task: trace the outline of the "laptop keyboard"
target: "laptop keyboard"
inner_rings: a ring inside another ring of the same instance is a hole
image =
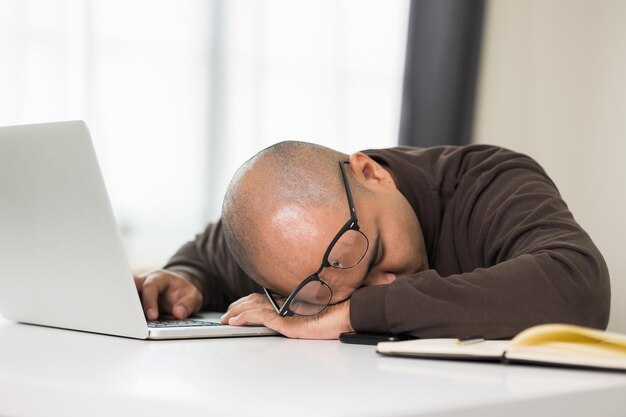
[[[154,321],[148,321],[148,327],[153,328],[184,327],[219,326],[222,324],[215,322],[204,321],[198,320],[158,320]]]

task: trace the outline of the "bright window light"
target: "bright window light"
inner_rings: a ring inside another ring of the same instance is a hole
[[[362,149],[394,146],[397,142],[409,0],[390,2],[382,0],[322,1],[318,0],[212,1],[33,0],[29,1],[0,1],[0,53],[3,57],[0,73],[0,125],[79,119],[88,122],[117,217],[123,232],[132,267],[159,267],[178,247],[220,216],[222,198],[230,177],[241,163],[266,146],[284,139],[312,141],[348,153]]]

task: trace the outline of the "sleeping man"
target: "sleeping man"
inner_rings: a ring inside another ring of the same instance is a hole
[[[358,331],[411,334],[420,337],[462,337],[507,338],[532,325],[557,321],[606,329],[610,307],[610,284],[606,263],[586,232],[577,224],[557,189],[541,167],[529,157],[485,144],[460,147],[411,148],[405,147],[358,152],[349,156],[318,145],[292,141],[278,143],[258,153],[239,169],[230,183],[224,200],[222,217],[181,248],[163,268],[135,279],[146,315],[152,321],[165,312],[182,319],[200,310],[226,311],[221,322],[233,325],[262,324],[293,338],[336,339],[341,332]]]

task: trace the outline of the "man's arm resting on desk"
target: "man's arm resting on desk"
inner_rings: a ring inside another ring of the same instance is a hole
[[[605,329],[608,321],[610,306],[610,286],[608,270],[601,254],[588,235],[575,221],[554,185],[535,163],[529,161],[521,168],[502,170],[489,181],[478,181],[470,176],[458,185],[457,193],[477,196],[472,204],[455,207],[455,226],[469,231],[454,237],[443,249],[453,250],[465,258],[466,272],[443,276],[433,269],[400,277],[391,284],[358,289],[351,298],[351,322],[357,331],[409,333],[419,337],[442,337],[481,336],[487,338],[508,338],[533,325],[553,322],[568,323]]]

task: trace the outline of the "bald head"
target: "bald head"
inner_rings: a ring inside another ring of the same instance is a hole
[[[281,239],[283,245],[291,240],[295,245],[300,239],[315,238],[317,231],[314,217],[317,212],[341,210],[347,214],[347,204],[339,167],[339,161],[349,156],[323,146],[302,142],[288,141],[278,143],[260,152],[244,164],[233,177],[225,196],[222,215],[223,227],[227,243],[236,260],[246,273],[262,285],[266,285],[266,280],[259,268],[259,260],[269,257],[281,263],[280,245],[276,244],[276,239]],[[351,180],[350,184],[354,194],[359,193],[360,187]],[[297,254],[281,254],[284,256],[297,256]]]
[[[428,268],[427,255],[420,225],[412,206],[396,186],[393,173],[388,168],[360,151],[349,156],[350,164],[343,165],[353,197],[354,212],[350,212],[342,178],[339,161],[349,157],[345,154],[317,145],[300,142],[281,142],[262,151],[247,162],[238,170],[227,189],[222,212],[223,228],[227,244],[235,259],[248,275],[261,285],[278,294],[288,296],[310,275],[320,270],[318,277],[332,289],[331,303],[342,302],[361,286],[386,284],[394,280],[396,276],[411,273]],[[329,246],[337,234],[358,211],[358,229],[369,241],[361,260],[347,269],[332,268],[334,259],[322,259],[329,248],[346,251],[356,249],[349,241],[335,241],[335,246]]]

